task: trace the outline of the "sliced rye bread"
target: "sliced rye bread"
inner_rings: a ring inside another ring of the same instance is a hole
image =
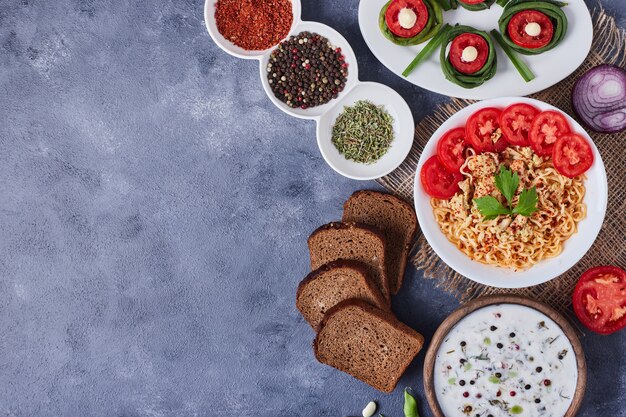
[[[392,392],[403,374],[423,346],[424,340],[423,336],[411,328],[398,321],[392,313],[378,309],[363,301],[354,299],[344,301],[334,307],[324,316],[313,344],[315,355],[318,360],[350,375],[386,393]]]
[[[296,306],[306,320],[316,330],[327,311],[340,302],[351,298],[360,299],[383,310],[388,308],[387,302],[375,283],[368,275],[368,269],[366,265],[358,261],[342,259],[325,264],[312,272],[299,284],[296,297]]]
[[[413,207],[402,199],[389,194],[373,191],[364,190],[355,192],[344,204],[344,211],[342,221],[347,222],[358,222],[377,227],[384,233],[386,244],[386,270],[391,294],[396,294],[401,287],[405,271],[408,256],[417,228],[417,220]]]
[[[320,227],[312,233],[308,240],[311,263],[311,269],[314,270],[329,262],[340,259],[357,260],[367,265],[368,274],[376,283],[380,291],[386,299],[388,305],[390,305],[390,296],[385,268],[385,242],[384,235],[375,227],[357,223],[349,223],[333,222]]]

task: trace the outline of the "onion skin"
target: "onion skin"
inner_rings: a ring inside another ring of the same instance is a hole
[[[578,117],[587,127],[596,132],[603,133],[617,133],[626,130],[626,71],[618,66],[603,64],[593,68],[581,76],[574,86],[572,94],[572,105]]]

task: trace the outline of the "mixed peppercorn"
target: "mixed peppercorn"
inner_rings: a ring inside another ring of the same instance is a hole
[[[275,96],[290,107],[304,109],[324,104],[337,97],[340,92],[344,90],[348,75],[348,64],[340,48],[334,48],[327,38],[315,33],[307,32],[302,32],[285,40],[271,53],[267,67],[267,75],[269,84]]]

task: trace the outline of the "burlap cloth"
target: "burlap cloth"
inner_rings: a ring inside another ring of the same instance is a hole
[[[618,134],[601,134],[589,132],[602,155],[608,177],[609,195],[606,217],[600,233],[593,246],[577,265],[561,276],[544,284],[524,289],[500,289],[478,284],[457,273],[440,260],[421,233],[419,234],[412,252],[412,261],[417,269],[423,271],[426,278],[437,280],[437,285],[465,302],[483,295],[502,293],[523,295],[545,302],[571,317],[570,308],[572,291],[581,273],[590,267],[607,264],[626,267],[626,172],[625,168],[626,132]],[[574,115],[571,105],[571,91],[576,80],[587,70],[599,64],[608,63],[622,67],[626,66],[626,31],[618,27],[613,17],[609,16],[600,7],[592,11],[594,26],[594,40],[589,55],[581,66],[568,78],[552,87],[530,96],[562,109],[570,115]],[[402,165],[391,174],[378,180],[384,187],[408,200],[413,201],[413,186],[418,159],[424,146],[438,127],[452,115],[474,101],[454,99],[448,104],[439,106],[434,113],[417,124],[412,150]]]

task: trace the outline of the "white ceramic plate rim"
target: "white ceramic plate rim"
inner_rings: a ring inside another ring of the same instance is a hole
[[[504,97],[475,103],[459,111],[441,125],[426,144],[418,162],[414,184],[414,196],[416,213],[420,227],[431,247],[444,262],[460,274],[476,282],[498,288],[522,288],[537,285],[548,281],[567,271],[582,258],[593,244],[602,226],[606,211],[608,196],[608,187],[605,169],[600,153],[586,131],[572,118],[560,109],[543,102],[529,98],[511,97]],[[575,132],[585,137],[592,146],[594,157],[594,164],[587,173],[585,184],[587,190],[584,201],[587,206],[587,217],[578,223],[578,232],[564,243],[563,252],[557,257],[541,261],[527,270],[519,271],[482,264],[469,258],[447,239],[436,223],[430,203],[430,198],[422,188],[419,175],[422,166],[427,159],[436,153],[436,143],[443,133],[453,128],[463,126],[468,117],[480,108],[491,107],[505,107],[518,102],[531,104],[542,110],[557,110],[564,114]]]
[[[518,55],[526,62],[536,75],[535,79],[526,84],[501,48],[497,44],[498,71],[494,78],[473,89],[466,89],[446,80],[439,66],[439,48],[432,56],[413,71],[406,80],[422,88],[447,96],[478,100],[506,96],[525,96],[545,89],[564,79],[580,66],[589,52],[593,37],[593,25],[589,10],[582,0],[570,2],[563,8],[568,18],[569,26],[563,41],[553,50],[534,56]],[[378,14],[387,0],[361,0],[359,6],[359,26],[364,39],[369,48],[379,61],[398,76],[402,77],[402,72],[415,56],[426,44],[408,47],[396,45],[383,36],[378,25]],[[488,32],[497,27],[497,20],[503,9],[495,3],[489,10],[474,12],[466,10],[461,7],[444,13],[444,21],[453,24],[459,22]]]

